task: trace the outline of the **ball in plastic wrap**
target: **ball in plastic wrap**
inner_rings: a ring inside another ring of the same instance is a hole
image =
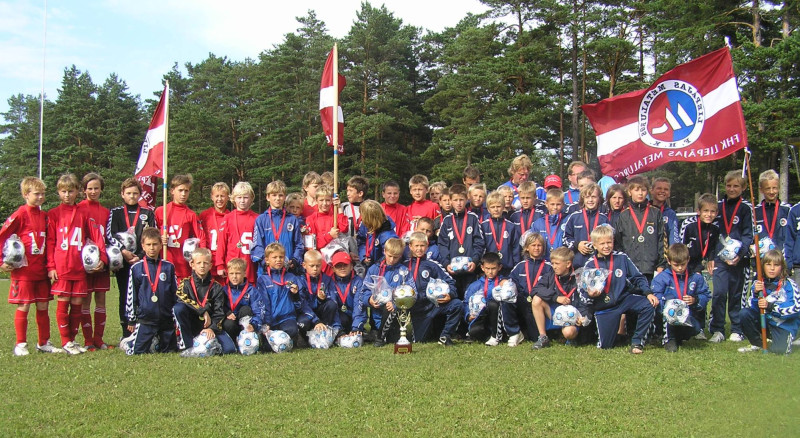
[[[506,280],[499,285],[495,286],[492,290],[492,295],[493,299],[499,302],[515,303],[517,299],[517,291],[516,286],[513,281]]]
[[[486,298],[480,293],[476,293],[470,297],[468,303],[469,315],[476,318],[486,306]]]
[[[291,351],[293,347],[293,342],[290,336],[286,332],[279,330],[271,330],[266,333],[267,340],[272,350],[276,353],[282,353]]]
[[[600,268],[586,268],[581,274],[579,288],[588,292],[602,292],[605,288],[608,277],[610,273],[608,269]]]
[[[771,238],[766,237],[764,238],[759,238],[759,256],[763,258],[767,251],[771,250],[776,249],[775,244]],[[755,255],[755,245],[751,245],[751,254]]]
[[[260,342],[258,333],[245,330],[242,330],[237,337],[237,344],[239,348],[240,353],[245,356],[254,354],[258,351]]]
[[[580,312],[574,306],[570,305],[559,305],[555,310],[553,316],[553,324],[557,326],[567,327],[572,326],[578,325],[578,321],[581,316]]]
[[[380,306],[392,301],[392,290],[385,278],[377,275],[371,276],[372,281],[368,283],[365,279],[365,284],[373,291],[371,296],[373,301]]]
[[[463,256],[459,256],[453,258],[451,262],[451,268],[454,273],[467,272],[471,261],[470,257]]]
[[[135,235],[129,232],[119,232],[115,234],[116,239],[121,243],[124,249],[132,253],[136,251],[136,240]]]
[[[689,306],[683,300],[675,299],[670,299],[665,302],[664,306],[663,315],[667,324],[672,325],[686,325],[690,314]]]
[[[730,236],[725,236],[721,241],[723,248],[718,254],[721,260],[727,262],[732,261],[738,257],[738,253],[742,246],[741,241],[734,239],[730,238]]]
[[[222,347],[219,341],[216,337],[209,339],[205,333],[202,333],[193,339],[193,346],[181,352],[181,357],[209,357],[222,354]]]
[[[25,249],[23,244],[16,234],[12,234],[5,242],[2,250],[3,262],[16,269],[27,265],[25,255]]]
[[[192,254],[199,244],[200,240],[199,238],[189,238],[184,241],[182,249],[183,255],[187,262],[192,262]]]
[[[435,304],[438,304],[438,300],[444,298],[449,295],[449,286],[444,280],[440,279],[434,279],[428,282],[426,289],[426,296],[429,300]]]
[[[337,341],[338,345],[342,348],[357,348],[363,346],[363,339],[362,335],[358,334],[352,335],[347,335],[339,337]]]
[[[90,241],[85,245],[83,246],[81,254],[84,267],[87,272],[91,272],[95,270],[100,264],[100,254],[98,246]]]
[[[318,329],[311,330],[307,332],[309,346],[314,349],[329,349],[333,345],[334,341],[334,332],[332,328],[327,327],[322,329],[316,330]]]
[[[120,249],[110,245],[107,249],[107,253],[109,261],[109,269],[112,271],[117,271],[122,268],[123,264],[123,257]]]

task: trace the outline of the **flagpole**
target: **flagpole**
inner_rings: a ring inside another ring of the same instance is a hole
[[[167,171],[168,155],[168,137],[169,115],[169,80],[165,81],[164,98],[165,105],[164,106],[164,141],[162,158],[163,178],[163,227],[162,236],[168,238],[167,227],[167,220],[168,216],[167,207],[168,175]],[[167,261],[168,245],[164,245],[163,250],[163,259]]]
[[[752,181],[750,161],[751,153],[748,148],[745,148],[744,166],[746,167],[751,203],[751,211],[753,223],[756,224],[755,200]],[[757,277],[757,281],[763,282],[763,273],[761,264],[758,233],[755,225],[753,235],[754,241]],[[763,353],[767,353],[767,335],[766,328],[765,309],[759,308],[761,329],[762,345],[762,349]],[[766,299],[766,287],[762,292],[762,296]],[[766,224],[766,211],[764,211],[764,221]]]
[[[337,43],[334,43],[333,52],[333,88],[334,92],[332,133],[333,143],[333,151],[334,155],[333,160],[333,164],[334,168],[333,173],[333,194],[334,198],[338,197],[338,149],[339,145],[338,132],[339,121],[338,119],[339,97],[338,74],[338,48]],[[333,227],[337,229],[338,207],[336,207],[336,210],[333,215]]]
[[[41,90],[40,99],[40,112],[39,135],[38,167],[38,175],[39,179],[42,179],[43,156],[43,125],[45,84],[46,62],[46,52],[47,30],[47,0],[44,0],[44,20],[43,43],[42,72]]]

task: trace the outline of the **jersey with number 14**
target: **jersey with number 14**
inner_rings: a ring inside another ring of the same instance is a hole
[[[250,210],[244,211],[234,210],[226,215],[220,223],[220,233],[217,240],[218,244],[215,261],[216,270],[225,269],[227,262],[233,258],[241,258],[245,260],[247,264],[247,270],[246,274],[248,282],[255,285],[257,277],[257,269],[251,261],[250,255],[252,250],[253,242],[253,234],[255,226],[255,222],[258,214]]]
[[[195,212],[185,205],[172,203],[167,203],[167,221],[166,221],[168,241],[167,246],[168,261],[172,262],[175,268],[176,275],[179,280],[187,277],[192,273],[188,262],[184,259],[182,248],[185,241],[189,238],[195,237],[200,239],[198,247],[208,248],[208,247],[205,233]],[[159,206],[155,211],[156,222],[159,228],[163,231],[164,224],[163,211],[163,206]]]
[[[86,274],[83,264],[81,252],[88,238],[98,246],[100,258],[103,262],[107,263],[105,240],[96,221],[88,216],[86,210],[75,205],[61,204],[48,212],[47,251],[47,271],[55,270],[59,279],[75,281],[86,279]]]

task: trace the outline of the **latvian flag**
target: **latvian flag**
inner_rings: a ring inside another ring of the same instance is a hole
[[[334,66],[334,52],[332,49],[327,58],[322,75],[319,104],[322,126],[329,146],[333,146],[333,107],[335,102],[339,102],[337,98],[346,84],[344,76],[338,74],[338,90],[334,90],[333,84]],[[338,119],[338,152],[343,154],[344,120],[341,105],[337,105]]]
[[[134,176],[139,181],[142,186],[142,191],[139,203],[142,207],[154,208],[155,204],[155,178],[163,178],[163,161],[164,145],[166,137],[166,114],[165,101],[168,97],[168,88],[165,87],[164,91],[157,106],[150,123],[146,136],[142,145]]]
[[[723,158],[747,145],[747,135],[729,49],[723,48],[681,65],[661,76],[648,89],[632,92],[582,106],[597,136],[597,153],[602,172],[618,180],[654,169],[670,161],[710,161]]]

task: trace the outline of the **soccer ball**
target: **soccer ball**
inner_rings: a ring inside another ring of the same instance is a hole
[[[26,265],[25,254],[25,250],[24,246],[19,238],[15,233],[8,238],[3,246],[2,254],[3,256],[3,262],[15,269]]]
[[[468,303],[468,307],[470,316],[477,317],[480,313],[486,306],[486,298],[480,293],[476,293],[470,297]]]
[[[767,237],[763,238],[759,238],[759,253],[760,257],[764,257],[767,251],[771,250],[776,249],[775,244],[771,238]],[[755,245],[751,245],[750,250],[751,250],[751,254],[755,255]]]
[[[90,241],[82,248],[82,258],[84,267],[86,272],[90,272],[94,270],[99,266],[100,262],[100,255],[98,246]]]
[[[449,294],[449,287],[445,281],[440,279],[432,279],[428,284],[426,290],[426,295],[429,300],[435,304],[436,304],[439,299],[443,298]]]
[[[310,330],[307,334],[310,347],[316,349],[326,349],[330,348],[333,344],[334,340],[334,334],[332,328],[327,327],[320,330]]]
[[[279,353],[288,352],[292,350],[293,346],[293,342],[290,336],[286,332],[279,330],[270,330],[267,334],[267,339],[269,344],[271,348],[274,352]]]
[[[688,306],[684,301],[676,299],[670,299],[665,302],[663,313],[666,323],[672,325],[687,325],[687,321],[690,313]]]
[[[363,345],[363,339],[362,335],[358,334],[359,335],[348,335],[340,337],[337,341],[338,345],[342,348],[357,348]]]
[[[121,243],[124,249],[130,252],[136,252],[136,240],[134,235],[128,232],[120,232],[115,234],[116,239]]]
[[[244,330],[239,333],[237,337],[237,343],[239,350],[242,355],[250,355],[254,354],[258,351],[260,343],[258,333]]]
[[[109,260],[109,267],[111,271],[116,271],[123,267],[123,259],[121,251],[119,248],[110,245],[107,249],[107,253]]]
[[[467,272],[468,270],[469,264],[472,260],[468,257],[464,256],[459,256],[453,258],[451,262],[451,268],[454,273],[463,272]]]
[[[185,257],[186,261],[191,263],[192,259],[192,254],[199,244],[200,240],[199,238],[188,238],[184,243],[182,248],[184,259]]]
[[[217,338],[209,339],[204,332],[193,339],[192,347],[186,349],[179,355],[182,357],[208,357],[222,354],[222,346]]]
[[[553,316],[553,323],[554,325],[563,327],[576,326],[581,315],[579,311],[575,307],[571,305],[559,305],[555,310]]]
[[[505,280],[501,285],[495,286],[492,290],[492,295],[493,299],[499,302],[515,303],[517,298],[517,289],[515,283],[509,280]]]
[[[610,273],[608,269],[600,268],[589,268],[582,271],[580,278],[580,283],[579,285],[580,289],[587,291],[603,291],[607,280]]]
[[[730,238],[731,237],[727,236],[722,239],[723,248],[718,254],[721,260],[726,261],[732,261],[738,256],[738,252],[742,246],[742,242],[738,240]]]
[[[384,305],[392,300],[392,290],[385,278],[377,275],[371,275],[371,281],[367,281],[365,278],[364,284],[372,290],[372,294],[371,296],[374,302],[379,305]]]

